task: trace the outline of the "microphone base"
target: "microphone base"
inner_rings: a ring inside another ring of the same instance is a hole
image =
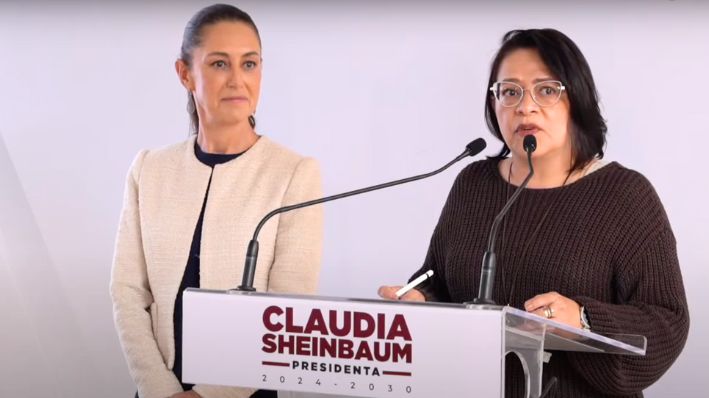
[[[255,292],[256,290],[254,287],[250,286],[245,286],[241,285],[243,286],[238,286],[236,290],[240,291]]]
[[[464,304],[469,304],[471,303],[477,305],[492,305],[494,306],[498,304],[493,300],[492,299],[480,298],[475,298],[471,302],[467,302]]]

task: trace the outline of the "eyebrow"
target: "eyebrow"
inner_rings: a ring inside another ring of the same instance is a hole
[[[229,54],[225,52],[212,52],[207,54],[207,57],[215,56],[219,56],[229,58]],[[256,51],[251,51],[241,55],[241,57],[258,56],[260,56],[258,52]]]
[[[544,77],[542,78],[538,78],[533,80],[533,83],[537,83],[547,81],[553,80],[554,81],[558,81],[558,79],[551,77]],[[521,81],[520,79],[514,78],[506,78],[508,79],[503,79],[499,81],[509,82],[520,83]]]

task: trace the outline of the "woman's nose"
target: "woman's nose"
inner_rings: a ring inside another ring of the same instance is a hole
[[[534,100],[532,96],[532,92],[528,90],[523,90],[522,97],[519,104],[518,104],[516,109],[518,113],[526,114],[534,112],[538,110],[539,106]]]

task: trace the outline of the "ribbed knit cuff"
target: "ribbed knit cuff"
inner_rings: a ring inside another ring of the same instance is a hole
[[[585,308],[586,315],[592,332],[600,334],[606,334],[623,333],[612,314],[607,310],[608,304],[585,296],[572,297],[572,299]]]

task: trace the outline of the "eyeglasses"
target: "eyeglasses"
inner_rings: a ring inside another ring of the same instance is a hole
[[[567,89],[560,81],[552,80],[537,82],[533,85],[530,93],[532,98],[535,103],[542,107],[547,107],[552,106],[559,102],[562,92]],[[489,89],[502,106],[507,107],[514,107],[520,104],[526,90],[518,84],[507,81],[499,81],[494,83]]]

